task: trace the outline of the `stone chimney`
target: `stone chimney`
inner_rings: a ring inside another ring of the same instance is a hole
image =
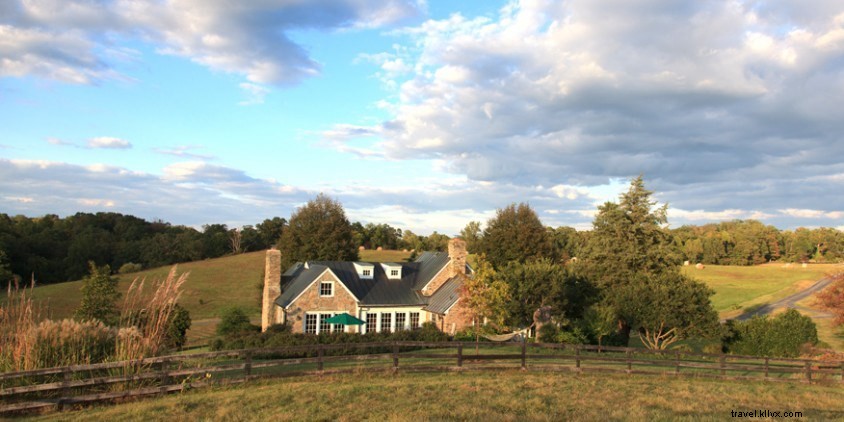
[[[261,321],[262,332],[267,330],[268,327],[278,321],[277,315],[278,311],[274,301],[281,295],[281,254],[279,250],[273,248],[266,251],[265,266],[265,274],[262,305],[262,323]]]
[[[449,240],[448,247],[448,254],[450,259],[449,270],[450,276],[452,277],[459,274],[466,274],[466,268],[467,248],[466,243],[463,239],[457,238]]]

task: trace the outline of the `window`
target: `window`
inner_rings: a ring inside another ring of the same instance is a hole
[[[370,276],[371,274],[371,270],[367,269],[363,269],[365,270],[362,270],[362,275],[365,276]]]
[[[306,314],[305,317],[304,332],[307,334],[317,334],[317,314]]]
[[[416,329],[420,327],[419,323],[420,313],[418,312],[411,312],[410,315],[410,328],[412,329]]]
[[[320,321],[318,333],[329,333],[331,324],[324,321],[332,317],[332,315],[330,314],[320,314]]]
[[[390,313],[382,313],[381,316],[381,332],[391,332],[392,330],[391,331],[392,314]]]
[[[406,313],[396,313],[396,331],[401,331],[405,329]]]
[[[398,277],[399,275],[399,270],[393,269],[392,271],[391,269],[390,276],[393,277]]]
[[[377,330],[377,314],[373,313],[368,313],[366,319],[366,333],[375,333]]]
[[[321,282],[320,287],[320,296],[323,297],[329,297],[333,296],[333,283],[331,282]]]
[[[334,328],[333,329],[334,332],[344,332],[345,330],[345,326],[342,324],[332,324]]]

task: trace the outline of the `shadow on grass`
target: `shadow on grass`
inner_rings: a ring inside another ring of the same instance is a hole
[[[741,321],[747,320],[755,316],[762,316],[768,314],[773,311],[772,305],[768,303],[759,303],[745,308],[741,314],[733,319]]]

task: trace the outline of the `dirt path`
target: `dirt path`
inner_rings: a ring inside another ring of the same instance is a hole
[[[818,281],[808,288],[773,303],[767,304],[750,312],[743,313],[735,318],[737,320],[746,320],[758,315],[767,315],[780,308],[794,308],[799,310],[812,318],[830,318],[832,315],[824,311],[803,306],[796,303],[824,289],[835,280],[836,276],[829,276]]]

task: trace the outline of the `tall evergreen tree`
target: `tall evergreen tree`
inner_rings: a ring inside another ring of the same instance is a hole
[[[655,208],[656,202],[651,200],[652,191],[646,190],[641,176],[632,181],[629,190],[621,195],[618,204],[609,202],[599,207],[599,212],[593,223],[593,231],[585,244],[582,269],[585,275],[601,289],[604,305],[616,309],[619,339],[624,345],[628,341],[631,329],[638,328],[641,336],[649,336],[653,347],[663,347],[669,337],[669,343],[691,332],[691,326],[696,324],[700,332],[709,332],[713,320],[709,296],[713,293],[678,273],[683,257],[667,228],[667,205]],[[678,310],[696,314],[679,316],[672,314]],[[658,331],[654,340],[654,331]]]
[[[101,267],[97,267],[94,262],[89,262],[89,275],[83,279],[83,285],[81,289],[83,295],[81,303],[75,314],[75,318],[82,321],[97,320],[101,321],[107,325],[116,325],[119,316],[116,301],[120,298],[121,294],[117,291],[117,277],[112,277],[110,267],[107,265]]]
[[[298,261],[323,260],[353,261],[358,259],[357,247],[354,242],[352,227],[340,203],[323,194],[319,194],[316,198],[299,208],[292,214],[288,226],[283,232],[278,244],[282,257],[282,266],[286,267]]]

